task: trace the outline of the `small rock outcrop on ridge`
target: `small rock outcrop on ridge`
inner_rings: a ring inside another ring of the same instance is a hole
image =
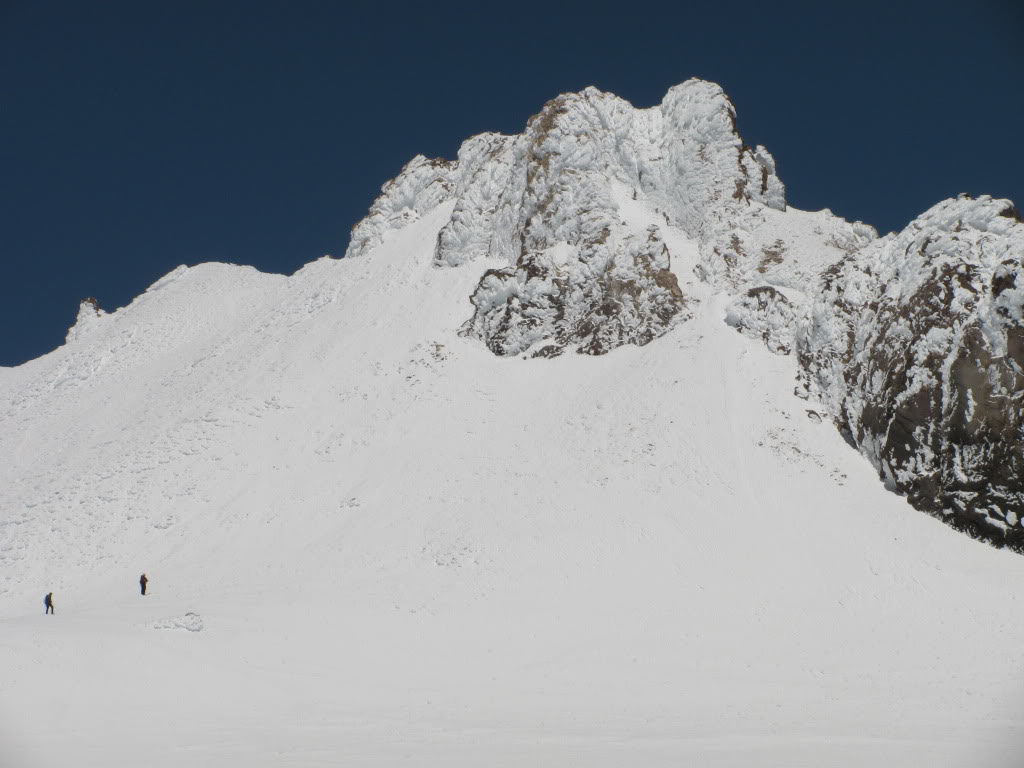
[[[75,323],[69,329],[65,337],[68,342],[87,334],[97,325],[106,314],[99,306],[97,299],[89,297],[81,301]]]

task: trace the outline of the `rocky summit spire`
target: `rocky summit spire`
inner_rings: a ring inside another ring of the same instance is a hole
[[[484,134],[468,139],[454,162],[417,157],[384,189],[367,217],[355,227],[347,256],[363,255],[395,231],[443,203],[452,204],[451,216],[438,235],[435,257],[437,266],[458,266],[481,259],[498,264],[485,273],[471,299],[475,310],[465,329],[498,354],[557,354],[567,348],[598,355],[625,343],[645,344],[687,317],[688,301],[670,268],[670,255],[658,225],[639,232],[623,220],[622,199],[642,197],[659,209],[667,225],[676,226],[703,245],[709,254],[708,275],[730,275],[743,268],[730,238],[723,237],[726,222],[730,231],[759,208],[785,209],[784,189],[767,149],[745,147],[736,130],[734,108],[719,86],[695,78],[671,89],[660,106],[639,110],[617,97],[592,88],[552,99],[518,137]]]

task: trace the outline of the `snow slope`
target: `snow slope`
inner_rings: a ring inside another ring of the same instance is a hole
[[[495,356],[476,340],[458,336],[479,271],[434,267],[435,237],[451,216],[452,201],[436,206],[361,258],[316,261],[289,278],[217,263],[178,269],[115,314],[90,314],[65,347],[16,369],[0,369],[0,589],[0,758],[9,766],[622,766],[1010,766],[1019,764],[1024,731],[1017,716],[1024,692],[1018,601],[1024,558],[972,542],[885,491],[869,465],[793,393],[793,358],[775,355],[722,322],[732,297],[695,278],[699,244],[660,219],[680,288],[693,298],[693,318],[646,346],[545,360]],[[647,201],[625,198],[621,219],[641,232],[661,215]],[[55,592],[56,616],[43,616],[41,599]],[[140,572],[150,575],[150,596],[137,595]]]

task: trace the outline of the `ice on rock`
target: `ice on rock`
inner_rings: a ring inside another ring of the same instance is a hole
[[[764,147],[746,148],[736,130],[734,108],[718,85],[693,79],[671,89],[660,106],[638,110],[624,100],[593,88],[553,98],[518,137],[484,134],[466,141],[454,163],[416,158],[383,192],[366,219],[355,227],[348,255],[364,254],[396,230],[445,200],[455,199],[453,214],[436,239],[435,264],[454,267],[488,257],[501,266],[486,271],[472,297],[475,312],[464,328],[498,354],[557,354],[569,348],[597,355],[623,344],[646,344],[689,316],[687,301],[670,266],[671,255],[658,228],[639,236],[623,225],[612,187],[624,184],[660,211],[666,222],[698,242],[710,261],[705,274],[717,276],[729,259],[717,246],[726,227],[730,232],[760,210],[785,211],[784,187],[775,172],[774,160]],[[563,247],[569,248],[573,258],[563,258]]]
[[[439,232],[434,262],[440,266],[458,266],[466,262],[493,254],[511,260],[511,241],[499,239],[503,232],[507,237],[512,227],[508,222],[513,219],[518,200],[511,183],[514,163],[518,153],[522,152],[521,137],[509,137],[496,134],[482,134],[466,141],[459,152],[458,167],[470,169],[459,177],[457,204],[449,221]]]
[[[454,190],[454,164],[442,159],[430,159],[419,154],[405,166],[399,176],[382,186],[382,193],[373,204],[368,215],[353,227],[351,238],[345,257],[356,257],[368,252],[383,242],[389,233],[417,220],[424,214],[451,197]]]
[[[898,234],[884,238],[842,260],[826,273],[821,293],[797,331],[801,386],[806,394],[818,398],[887,480],[917,507],[941,516],[973,535],[1024,551],[1024,413],[1024,228],[1010,202],[985,197],[941,201]]]
[[[762,340],[771,351],[780,354],[790,354],[796,317],[796,313],[792,304],[783,293],[771,286],[759,286],[749,290],[736,299],[728,306],[725,319],[728,324],[749,337]]]

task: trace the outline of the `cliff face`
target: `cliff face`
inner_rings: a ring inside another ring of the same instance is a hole
[[[796,332],[802,391],[820,400],[891,487],[906,494],[913,505],[945,519],[974,536],[1024,552],[1024,304],[1024,228],[1008,200],[962,198],[937,204],[899,233],[876,242],[834,265],[823,276],[820,295]]]

